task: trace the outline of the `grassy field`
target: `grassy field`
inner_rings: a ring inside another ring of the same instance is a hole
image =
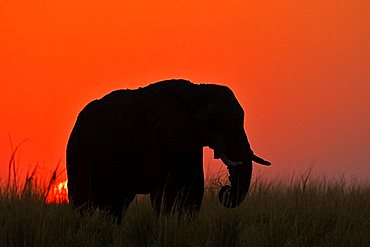
[[[141,197],[133,202],[124,218],[122,226],[118,226],[103,212],[96,211],[84,216],[72,210],[68,204],[45,204],[43,191],[27,184],[22,186],[3,185],[0,190],[0,246],[8,247],[23,246],[90,246],[208,246],[212,247],[225,246],[370,246],[370,184],[350,185],[343,182],[325,182],[325,180],[316,181],[307,175],[287,183],[277,182],[268,182],[258,179],[253,182],[249,195],[241,206],[235,209],[225,209],[218,202],[216,189],[206,190],[202,209],[198,217],[191,219],[185,217],[180,219],[176,216],[166,216],[156,217],[147,197]]]

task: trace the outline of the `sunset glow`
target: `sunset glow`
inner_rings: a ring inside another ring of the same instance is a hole
[[[370,0],[270,1],[241,0],[229,1],[172,1],[168,0],[148,1],[115,1],[57,0],[9,1],[0,1],[0,171],[6,171],[13,147],[27,139],[16,156],[20,174],[37,165],[44,168],[45,174],[50,173],[58,162],[65,167],[65,153],[67,140],[80,110],[89,102],[114,90],[122,88],[138,88],[163,79],[176,78],[185,78],[197,83],[213,83],[227,85],[232,89],[245,111],[245,128],[254,151],[274,164],[268,168],[256,168],[254,172],[261,172],[267,176],[303,171],[312,167],[317,174],[330,176],[343,174],[362,179],[370,177],[370,14]],[[214,161],[212,151],[205,149],[205,172],[217,172],[219,161]],[[66,198],[66,188],[64,184],[57,192],[62,192],[57,198]]]
[[[52,188],[51,193],[50,191],[46,200],[47,203],[67,203],[69,202],[68,197],[68,190],[67,185],[68,181],[67,180],[57,184]]]

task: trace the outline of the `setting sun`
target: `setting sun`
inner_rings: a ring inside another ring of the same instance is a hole
[[[69,202],[68,197],[68,190],[67,185],[68,181],[66,180],[55,185],[49,193],[47,199],[46,197],[46,202],[49,203],[62,203]]]

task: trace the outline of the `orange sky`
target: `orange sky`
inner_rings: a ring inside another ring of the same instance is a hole
[[[280,174],[291,170],[302,171],[313,165],[315,171],[327,174],[347,174],[361,178],[370,178],[370,4],[369,0],[272,1],[222,0],[188,1],[153,0],[149,1],[106,1],[68,0],[62,1],[48,0],[18,1],[2,0],[0,4],[0,159],[1,178],[5,174],[11,152],[9,135],[14,146],[27,138],[18,157],[20,169],[25,170],[36,165],[44,167],[46,171],[54,168],[60,159],[65,166],[65,148],[68,137],[78,113],[86,103],[117,88],[134,88],[163,79],[174,78],[186,78],[198,83],[203,82],[226,84],[232,88],[246,112],[246,129],[253,148],[257,153],[273,162],[272,168],[257,168],[264,174]],[[206,164],[210,162],[207,151]],[[213,166],[217,167],[217,162],[211,162]]]

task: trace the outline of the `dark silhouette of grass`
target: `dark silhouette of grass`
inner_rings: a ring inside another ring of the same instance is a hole
[[[74,210],[66,203],[46,203],[45,199],[57,176],[57,168],[49,179],[42,183],[36,176],[36,167],[26,177],[23,184],[15,172],[14,162],[12,157],[8,180],[0,186],[0,246],[154,246],[322,246],[370,246],[370,183],[348,184],[343,178],[336,181],[313,178],[310,171],[300,176],[292,176],[289,181],[266,181],[257,175],[252,184],[248,197],[242,205],[234,209],[226,209],[219,204],[217,196],[219,185],[223,183],[224,174],[209,179],[202,208],[198,216],[192,219],[184,215],[162,215],[157,217],[152,208],[148,197],[144,196],[135,199],[129,208],[121,226],[117,225],[112,217],[101,211],[92,211],[84,215]]]

